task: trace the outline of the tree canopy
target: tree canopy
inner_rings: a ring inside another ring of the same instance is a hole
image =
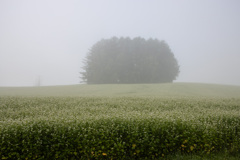
[[[179,73],[179,66],[177,61],[173,54],[168,45],[165,41],[160,41],[157,39],[150,39],[146,40],[140,37],[132,39],[128,38],[120,38],[114,37],[110,39],[103,39],[96,43],[92,47],[88,53],[84,62],[83,72],[81,72],[82,77],[83,81],[89,84],[97,84],[120,83],[160,83],[171,82],[176,79]]]

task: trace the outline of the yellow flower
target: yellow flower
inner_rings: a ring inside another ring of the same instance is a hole
[[[194,148],[192,145],[190,148],[191,152]]]
[[[103,156],[107,156],[107,154],[106,153],[102,153]]]

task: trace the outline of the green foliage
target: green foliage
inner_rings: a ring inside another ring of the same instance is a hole
[[[102,97],[36,97],[0,97],[0,158],[5,159],[112,159],[172,159],[173,155],[180,155],[178,156],[190,155],[208,156],[224,153],[224,156],[231,155],[235,157],[240,157],[240,111],[240,98],[193,98],[189,97],[183,98],[171,98],[167,97],[163,98],[123,97],[110,98]]]
[[[140,37],[132,39],[128,38],[118,38],[114,37],[106,40],[104,39],[96,43],[91,49],[86,58],[85,65],[83,68],[85,72],[81,72],[83,80],[89,84],[130,83],[152,83],[171,82],[177,78],[179,71],[179,67],[177,61],[174,56],[166,42],[152,39],[146,40]]]

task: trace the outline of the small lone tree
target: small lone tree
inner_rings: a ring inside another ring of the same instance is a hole
[[[146,40],[142,38],[138,37],[133,39],[127,38],[118,38],[114,37],[110,39],[103,39],[92,46],[92,47],[88,53],[84,62],[84,72],[81,72],[82,77],[83,81],[89,84],[96,84],[119,83],[162,83],[171,82],[176,79],[179,73],[179,66],[176,59],[170,49],[166,42],[155,39],[150,39]]]

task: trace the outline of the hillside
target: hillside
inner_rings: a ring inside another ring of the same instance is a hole
[[[81,84],[77,85],[59,86],[30,87],[0,87],[0,96],[61,96],[87,96],[87,97],[91,96],[112,97],[134,96],[141,97],[170,97],[168,96],[175,97],[203,97],[234,98],[240,98],[240,86],[221,85],[211,84],[189,83],[165,83],[163,84],[116,84],[94,85],[85,85]]]

